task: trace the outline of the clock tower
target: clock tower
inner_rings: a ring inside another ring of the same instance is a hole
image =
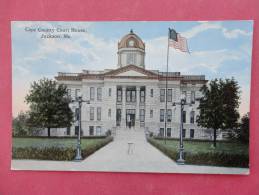
[[[118,44],[118,53],[117,51],[118,57],[118,66],[119,68],[124,66],[131,65],[135,65],[140,67],[145,68],[145,43],[132,31],[134,30],[130,30],[130,33],[126,35],[122,38]]]

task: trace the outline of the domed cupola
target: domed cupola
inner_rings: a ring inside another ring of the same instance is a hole
[[[128,65],[134,65],[139,66],[143,68],[145,68],[145,43],[131,30],[129,34],[125,35],[118,44],[118,67],[122,67]]]

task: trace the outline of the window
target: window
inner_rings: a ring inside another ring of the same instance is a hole
[[[127,91],[126,94],[126,98],[127,102],[130,102],[131,100],[131,91]]]
[[[172,109],[167,109],[167,122],[171,122],[172,120]]]
[[[102,130],[101,126],[96,126],[96,135],[98,136],[102,135]]]
[[[190,138],[194,138],[194,129],[190,129]]]
[[[94,94],[95,92],[94,87],[90,87],[90,100],[94,100]]]
[[[80,89],[76,89],[75,92],[75,96],[77,99],[80,95]]]
[[[186,129],[183,129],[182,132],[183,139],[184,138],[186,137]]]
[[[127,56],[127,65],[132,64],[136,64],[136,54],[134,53],[128,53]]]
[[[140,102],[143,102],[141,103],[145,102],[145,89],[141,89],[140,92]]]
[[[111,117],[111,109],[109,109],[108,112],[108,117]]]
[[[69,127],[67,127],[66,131],[66,135],[70,135],[71,131],[71,128]]]
[[[94,126],[89,126],[89,135],[94,135]]]
[[[136,89],[134,87],[130,87],[126,89],[126,101],[129,102],[136,102]]]
[[[145,120],[145,110],[144,109],[140,109],[140,122],[144,122]]]
[[[186,123],[186,111],[183,111],[182,115],[182,119],[183,123]]]
[[[153,110],[150,110],[150,118],[153,118]]]
[[[159,136],[163,137],[164,135],[164,128],[160,128],[159,135]]]
[[[97,107],[97,120],[100,121],[101,119],[101,107]]]
[[[71,89],[67,89],[67,95],[70,99],[71,97]]]
[[[165,89],[160,89],[160,102],[165,102]]]
[[[172,89],[168,89],[167,96],[167,100],[168,102],[172,102]]]
[[[191,91],[191,103],[195,103],[195,91]]]
[[[150,89],[150,97],[153,97],[153,89]]]
[[[120,126],[121,118],[121,109],[117,109],[116,112],[116,125],[119,126]]]
[[[160,109],[160,122],[164,122],[164,116],[165,112],[164,114],[164,109]]]
[[[117,102],[121,102],[122,100],[122,88],[120,87],[118,88],[117,89]]]
[[[132,91],[131,101],[134,102],[136,101],[136,91]]]
[[[97,100],[100,101],[102,100],[102,88],[97,88]]]
[[[192,111],[190,113],[190,123],[194,123],[195,113],[196,112]]]
[[[109,96],[111,96],[112,90],[113,89],[109,88]]]
[[[94,107],[90,107],[90,120],[94,120]]]
[[[171,128],[167,128],[167,137],[171,137]]]

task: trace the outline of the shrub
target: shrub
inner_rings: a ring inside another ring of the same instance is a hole
[[[148,142],[150,143],[161,151],[165,154],[170,158],[174,160],[176,160],[178,156],[178,154],[177,150],[173,150],[168,148],[162,144],[161,144],[157,142],[153,139],[151,138],[147,138]]]
[[[217,166],[232,167],[249,167],[249,155],[247,154],[236,154],[221,152],[200,152],[196,153],[186,152],[184,154],[185,162],[186,164],[207,165]],[[168,147],[165,145],[158,142],[154,139],[150,138],[148,138],[148,142],[157,148],[166,155],[172,159],[176,161],[178,158],[178,153],[177,149],[173,149]]]
[[[12,151],[12,158],[15,159],[28,159],[47,160],[68,161],[75,159],[75,157],[76,152],[75,148],[60,147],[55,146],[57,147],[32,147],[18,148],[14,147]],[[85,158],[92,154],[99,149],[107,144],[113,140],[113,138],[112,137],[108,137],[95,143],[90,145],[84,149],[82,149],[82,157]]]
[[[75,149],[69,148],[65,148],[53,147],[47,148],[28,147],[24,148],[13,148],[12,155],[13,159],[29,159],[48,160],[58,160],[62,161],[70,160],[74,159],[75,155]]]
[[[222,152],[218,152],[212,153],[213,152],[207,153],[202,153],[192,154],[187,152],[186,154],[185,152],[185,157],[186,163],[192,164],[205,165],[223,166],[228,167],[249,167],[249,156],[246,154],[231,154]]]
[[[107,136],[111,136],[111,134],[112,134],[110,129],[106,131],[105,135]]]

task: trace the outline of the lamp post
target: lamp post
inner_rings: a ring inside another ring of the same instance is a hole
[[[179,148],[179,157],[177,161],[178,164],[184,164],[185,160],[184,159],[184,153],[183,136],[183,114],[184,106],[186,103],[186,95],[184,94],[182,94],[180,98],[180,102],[178,103],[173,103],[173,106],[176,106],[176,104],[180,104],[180,131]]]
[[[76,161],[80,161],[82,160],[81,149],[81,131],[82,127],[81,120],[81,111],[82,103],[85,102],[88,104],[90,104],[90,101],[85,101],[83,100],[81,95],[77,97],[76,100],[72,100],[72,102],[78,102],[78,116],[76,116],[78,123],[78,125],[79,129],[78,127],[77,140],[76,151],[76,155],[74,160]]]
[[[75,161],[79,161],[82,160],[81,149],[81,110],[82,102],[82,98],[83,97],[79,96],[76,101],[77,101],[79,106],[78,117],[77,116],[78,121],[78,125],[79,129],[78,127],[77,138],[77,143],[76,152]]]

